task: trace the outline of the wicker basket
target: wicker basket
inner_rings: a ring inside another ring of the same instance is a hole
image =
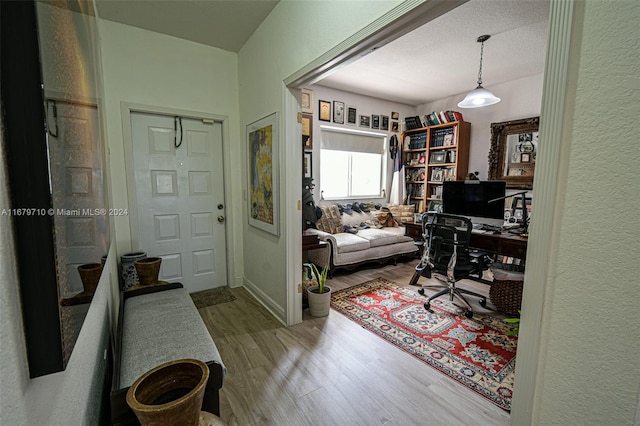
[[[524,267],[518,265],[495,263],[490,267],[494,273],[494,279],[490,289],[490,299],[493,305],[501,312],[507,315],[514,316],[519,316],[519,312],[521,307],[524,279]]]

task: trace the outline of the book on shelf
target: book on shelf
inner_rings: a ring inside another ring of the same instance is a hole
[[[419,116],[407,116],[409,117],[405,117],[405,126],[407,130],[411,130],[420,128],[422,127],[422,123]]]

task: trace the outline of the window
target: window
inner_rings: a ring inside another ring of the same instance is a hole
[[[320,172],[320,188],[324,199],[380,198],[382,190],[385,185],[385,158],[386,135],[377,133],[357,131],[350,131],[322,126],[321,131]]]

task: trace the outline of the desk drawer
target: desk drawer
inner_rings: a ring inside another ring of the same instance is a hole
[[[501,241],[501,253],[508,256],[523,259],[526,257],[526,243],[510,241]]]

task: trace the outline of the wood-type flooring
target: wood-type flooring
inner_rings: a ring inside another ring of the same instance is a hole
[[[333,310],[324,318],[312,318],[305,310],[302,324],[286,327],[278,321],[243,288],[233,288],[237,300],[199,309],[228,369],[228,374],[221,392],[221,419],[229,425],[296,425],[509,425],[509,413],[465,387]],[[336,291],[380,277],[407,286],[418,260],[412,260],[402,263],[337,273],[326,283]],[[464,279],[460,286],[488,295],[489,286]],[[476,298],[468,297],[477,312],[488,311],[479,307]],[[419,283],[428,282],[423,277]]]

